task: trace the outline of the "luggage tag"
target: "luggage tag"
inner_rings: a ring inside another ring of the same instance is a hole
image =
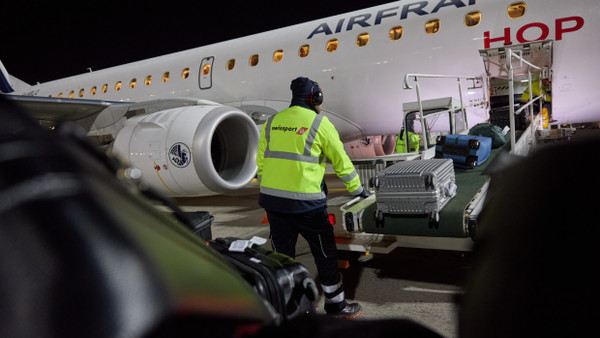
[[[267,240],[263,238],[257,236],[253,236],[250,240],[237,240],[233,242],[232,242],[228,250],[232,252],[244,252],[247,247],[251,247],[254,244],[261,245],[265,244]],[[257,258],[251,256],[250,261],[251,261],[258,264],[261,263],[261,260]]]
[[[244,252],[247,247],[252,247],[250,246],[254,244],[261,245],[265,244],[267,240],[263,238],[257,236],[253,236],[250,240],[237,240],[231,243],[230,248],[229,246],[229,251],[234,252]]]

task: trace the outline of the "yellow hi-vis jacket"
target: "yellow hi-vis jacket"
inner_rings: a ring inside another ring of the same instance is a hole
[[[418,152],[420,144],[420,135],[409,131],[408,134],[409,142],[409,152]],[[402,129],[397,136],[396,143],[396,153],[406,153],[406,143],[404,139],[405,133],[404,129]]]
[[[332,162],[333,168],[351,194],[358,195],[363,191],[359,177],[353,165],[344,149],[338,133],[327,117],[320,115],[309,109],[297,106],[292,106],[268,119],[262,128],[257,156],[257,176],[260,183],[260,192],[266,195],[304,201],[316,200],[326,198],[321,186],[325,171],[327,158]]]
[[[529,101],[530,97],[530,89],[532,88],[533,98],[540,96],[540,80],[539,78],[535,80],[532,80],[532,82],[525,90],[522,94],[521,99],[523,101]],[[542,84],[542,93],[544,101],[549,102],[551,102],[551,97],[547,92],[548,88]]]

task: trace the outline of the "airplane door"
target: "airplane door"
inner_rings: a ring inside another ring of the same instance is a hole
[[[204,90],[212,88],[212,69],[214,57],[210,56],[212,57],[207,57],[202,60],[199,71],[199,87]]]

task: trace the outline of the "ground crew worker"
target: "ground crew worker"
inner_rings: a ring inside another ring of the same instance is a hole
[[[415,132],[408,131],[409,147],[409,152],[419,152],[420,138],[419,134],[413,133]],[[406,147],[405,136],[405,132],[403,128],[397,136],[396,147],[396,153],[406,153]]]
[[[318,84],[304,77],[299,77],[291,82],[292,99],[290,107],[269,118],[262,128],[257,156],[258,176],[260,183],[259,203],[266,211],[270,227],[272,247],[276,251],[294,258],[297,239],[299,233],[305,238],[309,245],[315,261],[325,298],[325,311],[329,314],[350,318],[358,316],[363,311],[359,303],[346,303],[341,276],[338,269],[338,260],[333,228],[329,221],[326,205],[327,188],[323,179],[326,165],[326,157],[330,160],[338,176],[352,195],[367,197],[369,192],[364,190],[354,167],[344,149],[338,133],[327,117],[319,114],[323,98],[323,94]]]
[[[414,116],[413,114],[411,119],[407,116],[406,120],[406,124],[408,129],[408,138],[409,152],[418,152],[420,144],[420,137],[418,133],[414,133]],[[406,153],[405,131],[403,127],[397,136],[396,141],[396,153]]]
[[[550,122],[556,122],[552,118],[551,103],[551,95],[547,92],[549,92],[549,78],[542,78],[541,96],[543,94],[542,115],[543,123],[543,127],[546,128]],[[533,81],[524,91],[521,96],[522,103],[527,103],[530,99],[530,90],[532,87],[531,93],[533,94],[533,98],[540,96],[540,79],[539,77]],[[532,116],[537,114],[533,108],[534,113]]]

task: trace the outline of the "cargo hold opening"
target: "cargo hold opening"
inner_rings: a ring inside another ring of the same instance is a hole
[[[508,71],[506,67],[506,51],[509,47],[514,52],[520,53],[525,60],[531,63],[542,67],[549,70],[543,74],[537,70],[531,69],[533,83],[539,77],[543,78],[547,77],[549,81],[547,92],[551,95],[552,85],[553,40],[547,40],[490,49],[480,50],[480,55],[482,56],[487,76],[490,101],[490,123],[499,126],[503,128],[508,125],[509,103]],[[528,77],[529,66],[517,60],[513,60],[512,64],[514,71],[514,107],[516,111],[521,105],[521,97],[523,93],[529,86]],[[515,118],[515,128],[518,130],[524,130],[529,123],[530,109],[525,111]],[[534,106],[536,114],[540,110],[538,102]],[[546,103],[551,108],[551,101]]]

